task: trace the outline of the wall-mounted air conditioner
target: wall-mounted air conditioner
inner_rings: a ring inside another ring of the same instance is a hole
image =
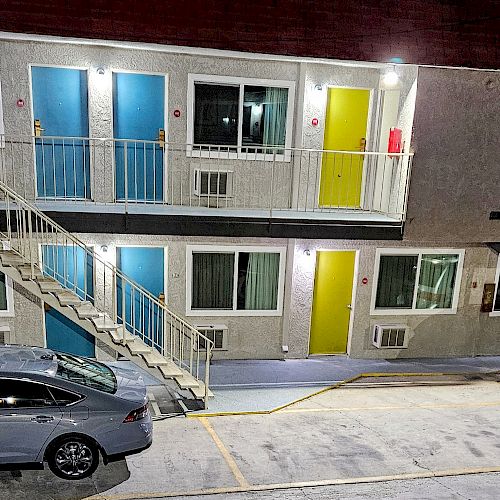
[[[228,350],[228,329],[227,325],[218,324],[212,325],[203,324],[201,325],[195,325],[195,327],[199,332],[210,340],[214,343],[213,350]],[[206,347],[204,339],[200,338],[198,350],[205,350]]]
[[[218,169],[216,167],[208,168],[202,168],[193,168],[193,191],[194,195],[202,197],[220,197],[224,198],[233,196],[233,183],[234,171]]]
[[[372,342],[375,347],[387,349],[396,349],[407,348],[408,344],[408,326],[404,325],[374,325]]]

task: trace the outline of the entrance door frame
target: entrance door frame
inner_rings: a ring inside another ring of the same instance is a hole
[[[167,203],[168,178],[169,178],[168,166],[169,124],[168,120],[169,82],[169,73],[126,69],[122,69],[115,67],[110,67],[109,69],[111,76],[111,134],[113,141],[113,150],[115,145],[114,128],[114,96],[113,77],[114,73],[133,74],[155,76],[160,76],[164,77],[164,117],[165,143],[163,163],[164,176],[163,177],[163,193],[162,202]],[[113,151],[113,162],[112,166],[113,182],[113,203],[125,203],[125,201],[118,201],[116,197],[116,157]],[[142,203],[148,203],[145,199]]]
[[[369,97],[369,101],[367,117],[366,136],[366,145],[367,147],[372,139],[372,127],[373,119],[372,115],[376,107],[374,102],[375,92],[379,90],[379,89],[372,87],[342,86],[343,85],[327,85],[326,89],[327,89],[326,101],[324,111],[324,122],[322,142],[322,150],[325,150],[326,117],[327,116],[329,97],[329,89],[335,88],[342,89],[363,90],[367,90],[370,92]],[[367,178],[366,167],[366,157],[363,162],[363,166],[360,191],[360,205],[363,209],[365,201],[365,191]],[[320,175],[317,176],[317,187],[316,185],[317,198],[315,202],[319,210],[326,208],[319,203],[321,184],[321,177],[322,163],[320,167]]]
[[[312,281],[312,294],[309,327],[309,332],[307,350],[307,357],[316,356],[341,356],[343,355],[350,356],[351,345],[355,308],[355,301],[358,282],[359,262],[360,250],[351,248],[340,249],[322,248],[318,248],[315,252],[315,256],[314,277]],[[355,252],[355,257],[353,275],[353,281],[351,299],[351,306],[347,339],[346,353],[336,354],[310,354],[311,332],[311,327],[312,315],[314,304],[314,294],[316,278],[316,270],[318,262],[318,252]]]
[[[117,269],[119,269],[117,260],[118,250],[120,248],[163,248],[164,252],[164,279],[163,284],[164,284],[165,306],[168,301],[168,246],[161,244],[157,244],[153,243],[151,244],[115,244],[115,265]],[[118,313],[118,300],[116,300],[115,309],[115,315],[119,314]]]
[[[34,193],[35,201],[38,197],[37,173],[36,158],[36,142],[34,136],[34,103],[33,92],[32,67],[65,69],[85,71],[86,75],[87,95],[87,115],[88,129],[89,151],[92,146],[93,130],[90,118],[90,74],[91,68],[89,67],[55,64],[44,64],[28,63],[28,72],[30,103],[30,111],[31,117],[30,134],[33,138],[32,144],[33,156],[34,180]],[[94,190],[95,185],[94,178],[94,163],[95,155],[89,154],[90,186],[89,201],[93,201],[95,195]],[[62,200],[68,200],[65,198],[59,198],[55,197],[55,201]]]

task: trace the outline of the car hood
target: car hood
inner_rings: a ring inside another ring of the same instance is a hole
[[[147,402],[147,388],[141,375],[137,372],[131,369],[115,366],[108,364],[109,368],[112,370],[116,377],[117,383],[117,389],[115,395],[123,399],[143,404]]]

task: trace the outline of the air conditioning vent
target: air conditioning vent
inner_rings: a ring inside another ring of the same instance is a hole
[[[373,331],[373,337],[372,342],[375,347],[379,348],[390,349],[394,348],[395,349],[407,348],[408,342],[408,327],[405,325],[375,325]]]
[[[227,350],[228,331],[228,327],[225,325],[208,325],[197,325],[196,328],[200,333],[209,339],[214,343],[213,350]],[[205,340],[201,338],[198,347],[199,350],[206,350]]]
[[[229,170],[222,170],[215,167],[209,169],[197,168],[193,169],[193,191],[196,196],[206,196],[224,198],[233,196],[233,176],[234,172]]]

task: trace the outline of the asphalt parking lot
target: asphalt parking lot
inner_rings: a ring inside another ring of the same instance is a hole
[[[75,483],[57,479],[48,471],[0,472],[0,498],[19,499],[81,499],[86,498],[114,500],[169,497],[213,493],[264,492],[276,489],[297,490],[308,487],[410,480],[421,481],[431,477],[459,477],[463,475],[500,471],[500,387],[496,381],[479,381],[462,385],[342,388],[327,392],[272,414],[207,417],[178,417],[155,422],[154,445],[146,452],[105,467],[100,466],[92,478]]]

